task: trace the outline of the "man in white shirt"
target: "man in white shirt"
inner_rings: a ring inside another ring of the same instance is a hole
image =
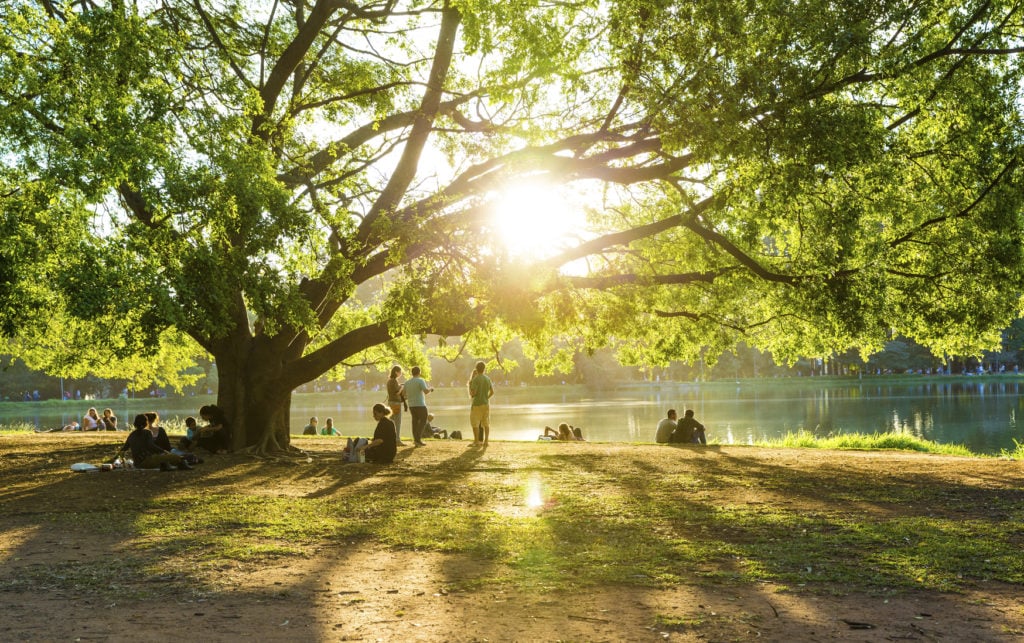
[[[668,443],[670,440],[670,435],[677,425],[677,413],[675,409],[669,409],[666,418],[661,420],[657,427],[656,436],[656,443]]]

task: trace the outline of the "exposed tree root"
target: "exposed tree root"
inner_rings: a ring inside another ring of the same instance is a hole
[[[293,463],[301,459],[311,459],[310,455],[304,451],[290,444],[282,445],[278,441],[275,433],[269,432],[258,442],[238,452],[265,460]]]

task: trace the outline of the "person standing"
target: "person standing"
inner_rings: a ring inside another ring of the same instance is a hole
[[[492,382],[484,373],[486,364],[481,360],[477,364],[468,384],[469,394],[472,400],[470,419],[474,434],[474,443],[480,443],[487,444],[489,437],[489,399],[495,394]]]
[[[656,434],[656,443],[666,443],[670,442],[672,432],[677,428],[677,413],[675,409],[669,409],[667,413],[667,417],[661,420],[657,427]]]
[[[423,439],[425,426],[427,422],[428,411],[425,400],[426,396],[434,390],[421,376],[421,368],[415,365],[411,370],[412,377],[405,382],[404,389],[409,411],[412,417],[412,430],[415,446],[425,446]]]
[[[391,370],[387,385],[387,402],[391,412],[389,418],[395,426],[397,446],[405,446],[400,437],[403,402],[405,404],[405,393],[404,388],[398,379],[402,372],[402,368],[396,364]]]

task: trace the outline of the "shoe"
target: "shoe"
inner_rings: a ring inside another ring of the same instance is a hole
[[[172,470],[171,466],[168,463],[164,462],[160,464],[160,471],[165,472],[170,471]]]
[[[177,466],[178,470],[191,470],[194,468],[186,462],[182,460]]]
[[[426,446],[426,443],[419,441],[420,442],[415,442],[415,446],[419,447]]]
[[[406,443],[402,441],[398,441],[396,446],[403,447],[408,445]]]

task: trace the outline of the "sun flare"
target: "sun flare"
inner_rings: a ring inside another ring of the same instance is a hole
[[[494,222],[501,246],[512,256],[525,259],[539,259],[549,257],[577,243],[584,237],[586,219],[582,205],[572,202],[567,193],[550,184],[538,181],[530,181],[511,185],[495,195],[493,211]]]
[[[542,491],[541,481],[536,477],[532,477],[527,484],[525,503],[526,507],[530,509],[537,509],[545,504]]]

